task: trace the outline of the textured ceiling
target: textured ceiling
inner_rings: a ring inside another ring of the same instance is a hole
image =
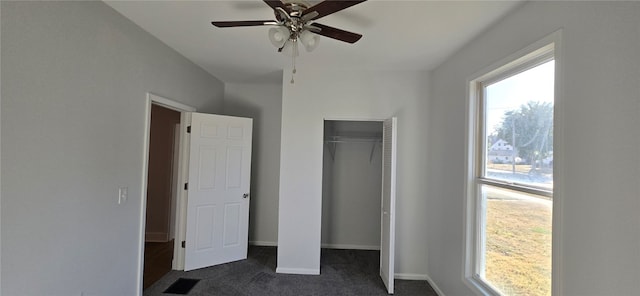
[[[322,37],[318,48],[312,53],[302,52],[296,63],[309,67],[336,68],[346,67],[376,70],[429,70],[438,65],[465,44],[522,2],[516,1],[392,1],[370,0],[317,20],[320,23],[362,34],[363,38],[353,45]],[[291,59],[276,52],[267,37],[268,27],[214,28],[210,21],[274,19],[272,10],[260,0],[241,1],[104,1],[109,5],[150,33],[213,75],[225,82],[236,83],[278,80],[282,79],[280,71],[291,68]]]

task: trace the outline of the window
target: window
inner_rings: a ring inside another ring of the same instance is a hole
[[[466,280],[485,295],[551,295],[552,211],[553,189],[553,137],[555,62],[552,43],[492,71],[471,82],[471,134],[469,140],[469,164],[467,229]],[[490,146],[496,141],[506,148],[497,151]]]

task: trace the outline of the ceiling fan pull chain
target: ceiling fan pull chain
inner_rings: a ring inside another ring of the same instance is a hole
[[[293,84],[294,84],[294,77],[297,71],[296,68],[296,57],[298,54],[298,48],[297,39],[294,39],[293,42],[293,46],[292,51],[293,49],[292,60],[293,67],[292,72],[292,77],[290,83]]]
[[[292,57],[293,63],[292,75],[290,83],[293,84],[294,84],[294,77],[296,72],[295,63],[295,56]]]

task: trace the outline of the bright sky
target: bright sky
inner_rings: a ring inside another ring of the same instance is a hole
[[[504,112],[517,109],[522,105],[530,101],[549,102],[554,103],[554,62],[553,60],[493,84],[487,87],[487,118],[488,134],[490,134],[498,127],[502,120]]]

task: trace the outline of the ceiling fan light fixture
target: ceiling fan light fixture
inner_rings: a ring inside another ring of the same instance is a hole
[[[287,42],[290,37],[290,33],[289,32],[285,27],[280,26],[269,29],[268,35],[269,39],[273,46],[280,48]]]
[[[301,34],[300,35],[300,40],[302,44],[307,52],[311,52],[317,48],[319,43],[320,39],[318,35],[307,30],[303,30]]]

